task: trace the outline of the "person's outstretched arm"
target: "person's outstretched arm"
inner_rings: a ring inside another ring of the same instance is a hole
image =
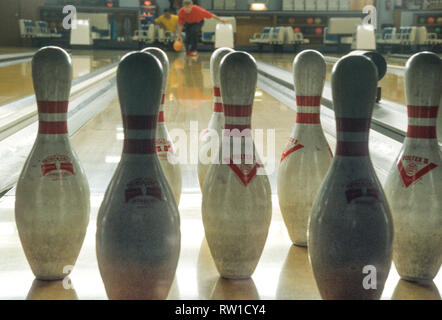
[[[222,19],[216,15],[212,13],[212,17],[219,21],[223,23],[227,23],[231,21],[230,20],[224,19]]]
[[[175,40],[180,41],[181,41],[181,36],[183,28],[183,25],[179,24],[178,23],[178,28],[177,39]]]

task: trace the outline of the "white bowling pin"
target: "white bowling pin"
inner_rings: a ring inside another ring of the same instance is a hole
[[[200,146],[204,146],[206,144],[210,144],[211,139],[218,138],[221,144],[222,131],[224,127],[225,120],[224,117],[222,101],[220,90],[219,69],[221,59],[227,54],[234,51],[232,48],[222,47],[214,51],[211,56],[210,63],[210,70],[214,93],[213,102],[213,112],[207,128],[200,136]],[[203,163],[199,161],[197,166],[199,183],[202,191],[207,171],[210,167],[210,163]],[[210,150],[208,150],[207,157],[211,157]],[[214,136],[216,132],[217,136]]]
[[[379,299],[391,266],[393,231],[391,214],[383,191],[369,157],[368,140],[371,116],[376,97],[377,75],[376,66],[365,56],[345,56],[336,63],[332,72],[332,87],[333,101],[336,118],[337,138],[335,157],[314,203],[310,217],[308,238],[309,256],[317,285],[323,299]]]
[[[176,157],[175,148],[172,140],[170,136],[165,122],[164,109],[165,96],[167,87],[169,70],[169,63],[167,55],[163,50],[155,47],[149,47],[142,50],[142,52],[149,52],[158,58],[162,65],[163,71],[162,94],[158,117],[156,132],[156,138],[155,142],[158,156],[162,168],[174,194],[177,203],[179,205],[182,188],[182,175],[180,165]],[[175,159],[172,162],[168,159]]]
[[[166,299],[173,281],[180,251],[180,221],[178,209],[172,191],[162,170],[155,148],[155,132],[161,96],[162,70],[160,61],[150,53],[134,52],[122,57],[117,70],[117,85],[122,114],[125,139],[120,162],[107,189],[97,217],[96,249],[99,267],[108,297],[112,299]]]
[[[278,196],[280,207],[290,238],[295,245],[307,246],[307,225],[313,202],[331,163],[332,155],[320,123],[320,106],[322,91],[324,86],[326,71],[326,66],[324,58],[319,52],[312,50],[305,50],[297,55],[293,63],[294,83],[297,105],[296,123],[287,145],[284,149],[278,171]]]
[[[393,250],[393,260],[400,276],[404,279],[413,281],[426,280],[432,280],[438,272],[442,262],[442,158],[436,135],[436,124],[442,85],[442,61],[436,54],[428,52],[421,52],[412,56],[406,64],[405,79],[406,96],[408,112],[408,129],[404,143],[385,183],[385,190],[392,212],[395,232]]]
[[[36,278],[43,280],[55,280],[64,278],[69,274],[80,252],[89,221],[90,201],[90,193],[87,180],[69,140],[67,124],[67,114],[72,76],[72,66],[70,56],[61,48],[51,46],[42,48],[32,58],[32,77],[38,109],[39,119],[38,133],[32,149],[25,163],[16,187],[15,217],[19,234],[27,259]]]
[[[225,120],[225,131],[219,151],[220,163],[210,165],[203,188],[202,215],[206,238],[213,258],[222,277],[235,279],[249,278],[255,270],[265,244],[271,219],[271,190],[267,175],[257,175],[259,166],[251,134],[251,120],[252,108],[257,78],[257,68],[254,58],[246,52],[232,52],[225,56],[221,62],[220,73],[221,93],[223,101]],[[234,152],[236,140],[240,140],[241,152]]]

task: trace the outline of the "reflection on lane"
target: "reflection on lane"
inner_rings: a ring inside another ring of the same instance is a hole
[[[34,94],[31,76],[31,61],[0,67],[0,106],[14,101],[29,95]],[[71,54],[73,69],[73,79],[80,77],[118,61],[123,56],[124,52],[116,51],[73,51]]]
[[[66,279],[58,281],[45,281],[34,279],[34,280],[26,298],[26,300],[78,300],[77,294],[69,277],[66,278]]]
[[[405,105],[404,78],[395,74],[386,74],[379,84],[382,88],[382,99],[388,100]],[[277,66],[288,70],[292,70],[292,64],[293,60],[296,55],[294,53],[280,54],[259,53],[257,54],[253,54],[257,60]],[[333,65],[327,62],[327,68],[326,81],[330,82]],[[399,64],[397,60],[390,60],[386,55],[387,64],[392,65],[399,65],[404,66],[406,60]],[[334,56],[328,54],[326,56]]]

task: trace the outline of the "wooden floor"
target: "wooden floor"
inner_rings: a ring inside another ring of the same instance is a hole
[[[175,280],[168,299],[320,299],[309,263],[306,249],[292,246],[282,219],[276,194],[275,180],[277,167],[270,177],[272,187],[273,217],[265,249],[252,279],[235,281],[221,279],[216,270],[204,238],[204,231],[201,219],[201,195],[197,179],[196,164],[183,165],[183,192],[180,204],[182,243],[180,258]],[[64,290],[61,282],[48,282],[35,280],[22,250],[14,219],[14,195],[13,191],[0,199],[0,299],[77,299],[107,299],[98,269],[95,252],[96,214],[105,190],[118,162],[122,145],[122,126],[118,100],[114,99],[107,108],[76,133],[72,139],[73,146],[78,154],[87,175],[91,189],[91,218],[83,247],[75,267],[70,277],[75,290]],[[209,54],[201,54],[198,61],[188,60],[181,56],[170,55],[170,66],[169,83],[166,96],[166,119],[169,130],[180,128],[190,134],[190,126],[197,124],[199,131],[205,128],[212,111],[212,88],[209,69]],[[252,128],[267,129],[275,129],[275,156],[278,160],[294,123],[296,113],[259,89],[256,91],[252,121]],[[393,266],[383,294],[383,299],[441,299],[437,288],[442,289],[442,272],[431,285],[418,285],[401,280]],[[327,136],[333,150],[334,142],[333,137]]]

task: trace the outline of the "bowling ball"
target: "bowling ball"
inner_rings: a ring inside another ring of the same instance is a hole
[[[438,17],[437,20],[437,24],[442,24],[442,17]]]
[[[434,17],[429,17],[427,20],[428,24],[433,24],[435,21]]]
[[[294,33],[301,33],[301,28],[297,27],[295,28],[294,29]]]
[[[313,18],[307,18],[306,22],[308,23],[306,24],[313,24],[313,20],[314,22]]]
[[[426,20],[424,17],[419,17],[418,21],[420,25],[421,24],[424,24]]]
[[[294,24],[296,21],[294,17],[290,17],[288,20],[289,25],[290,24]]]
[[[436,35],[437,34],[441,34],[442,32],[442,28],[440,27],[436,27],[435,30]]]
[[[317,35],[321,35],[323,32],[322,28],[316,28],[315,31],[316,36]]]
[[[314,22],[316,23],[314,24],[321,24],[322,20],[321,18],[315,18]]]
[[[182,51],[184,47],[184,43],[181,41],[176,40],[175,42],[174,40],[173,46],[174,50],[178,52]]]

